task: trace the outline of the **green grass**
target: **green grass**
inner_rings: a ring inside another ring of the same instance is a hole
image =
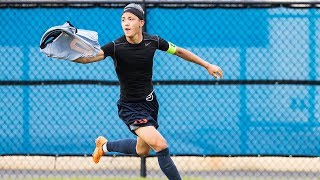
[[[165,180],[167,179],[153,178],[64,178],[60,177],[62,178],[37,178],[25,179],[28,180],[60,180],[58,179],[65,180]],[[201,178],[184,178],[184,180],[201,180]]]
[[[104,177],[106,178],[100,177],[52,177],[32,178],[23,178],[19,177],[21,178],[15,178],[13,179],[9,178],[4,180],[15,180],[19,179],[28,180],[168,180],[165,178],[148,178],[134,177],[128,178],[130,177]],[[208,177],[204,178],[196,177],[183,177],[183,180],[202,180],[206,179],[225,180],[285,180],[290,179],[292,178],[284,176],[282,177],[267,177],[263,176],[259,177],[260,176],[250,177],[252,176],[230,177],[222,176],[220,177]],[[304,180],[308,180],[311,178],[303,177],[299,177],[299,179]],[[320,180],[320,177],[315,179]]]
[[[155,178],[67,178],[59,177],[61,178],[55,177],[51,177],[53,178],[28,178],[24,180],[61,180],[59,179],[64,180],[165,180],[167,179]],[[184,180],[201,180],[201,178],[184,178]],[[12,179],[8,179],[6,180],[10,180]]]
[[[60,179],[69,180],[150,180],[148,179],[152,180],[150,179],[155,180],[163,180],[165,179],[160,179],[144,178],[62,178]],[[35,180],[57,180],[60,178],[41,178],[39,179],[32,179]]]
[[[46,178],[27,178],[23,180],[165,180],[167,179],[155,178],[138,178],[140,177],[132,178],[90,178],[91,177],[85,178],[80,178],[54,177]],[[216,177],[213,179],[219,180],[286,180],[289,178],[287,177]],[[203,178],[197,178],[187,177],[183,177],[183,180],[203,180]],[[311,178],[305,178],[301,177],[299,179],[304,180],[308,180]],[[213,178],[204,178],[207,179],[211,179]],[[5,179],[8,180],[14,180],[12,179]],[[316,179],[319,180],[320,180],[320,178]],[[22,179],[24,178],[20,178],[18,179]]]

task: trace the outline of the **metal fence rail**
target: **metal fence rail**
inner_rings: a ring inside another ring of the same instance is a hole
[[[226,77],[221,80],[214,80],[200,67],[164,53],[156,52],[154,64],[154,83],[160,105],[159,119],[161,131],[168,141],[173,158],[184,177],[196,177],[205,179],[247,177],[276,178],[280,177],[297,178],[306,176],[315,179],[320,176],[320,125],[318,109],[320,104],[319,88],[320,80],[319,75],[320,14],[318,1],[200,1],[145,1],[139,1],[146,9],[146,31],[151,34],[157,34],[165,39],[190,50],[206,60],[222,67]],[[126,1],[0,1],[0,141],[0,178],[77,177],[133,177],[137,176],[164,177],[160,171],[153,153],[150,157],[142,158],[109,153],[96,167],[91,161],[90,155],[94,147],[94,139],[99,135],[104,135],[111,139],[134,137],[117,116],[116,102],[119,96],[119,88],[111,59],[85,65],[47,58],[39,52],[39,41],[43,33],[50,27],[70,21],[78,28],[94,30],[99,33],[99,41],[101,45],[113,40],[123,34],[120,25],[120,16]]]

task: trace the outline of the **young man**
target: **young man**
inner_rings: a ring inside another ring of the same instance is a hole
[[[93,160],[96,164],[104,154],[108,152],[117,152],[142,156],[148,156],[152,148],[156,153],[160,167],[169,180],[179,180],[181,178],[175,165],[170,156],[168,145],[164,137],[157,131],[158,125],[157,116],[159,107],[152,83],[152,70],[154,53],[158,49],[178,56],[188,61],[201,65],[212,75],[217,78],[222,78],[223,74],[222,70],[217,66],[209,63],[185,49],[176,46],[157,36],[150,35],[141,31],[144,24],[144,12],[140,5],[132,3],[125,7],[121,18],[124,35],[118,39],[103,46],[97,56],[88,58],[80,58],[74,61],[80,63],[89,63],[99,61],[104,59],[108,56],[112,57],[117,75],[120,82],[120,98],[117,104],[119,116],[128,127],[131,132],[137,136],[137,139],[123,139],[115,141],[107,140],[104,136],[99,136],[96,140],[96,147],[93,153]]]

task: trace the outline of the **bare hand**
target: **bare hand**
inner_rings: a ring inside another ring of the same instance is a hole
[[[210,64],[206,67],[207,69],[207,70],[209,73],[211,75],[218,79],[223,78],[223,73],[222,69],[218,66],[211,64]]]

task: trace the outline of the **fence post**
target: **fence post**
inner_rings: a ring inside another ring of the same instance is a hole
[[[146,162],[146,156],[141,156],[141,163],[140,172],[140,176],[145,178],[147,176],[146,171],[147,171]]]
[[[22,113],[23,121],[23,126],[22,124],[23,132],[23,139],[22,150],[23,152],[28,154],[31,152],[30,133],[30,87],[28,86],[23,86],[23,115]],[[30,64],[28,59],[29,51],[29,47],[25,46],[22,46],[23,56],[23,73],[22,80],[27,81],[29,80],[29,69]]]
[[[143,27],[143,31],[146,32],[147,32],[147,15],[146,4],[145,0],[142,1],[142,6],[144,13],[144,19],[145,23]]]

